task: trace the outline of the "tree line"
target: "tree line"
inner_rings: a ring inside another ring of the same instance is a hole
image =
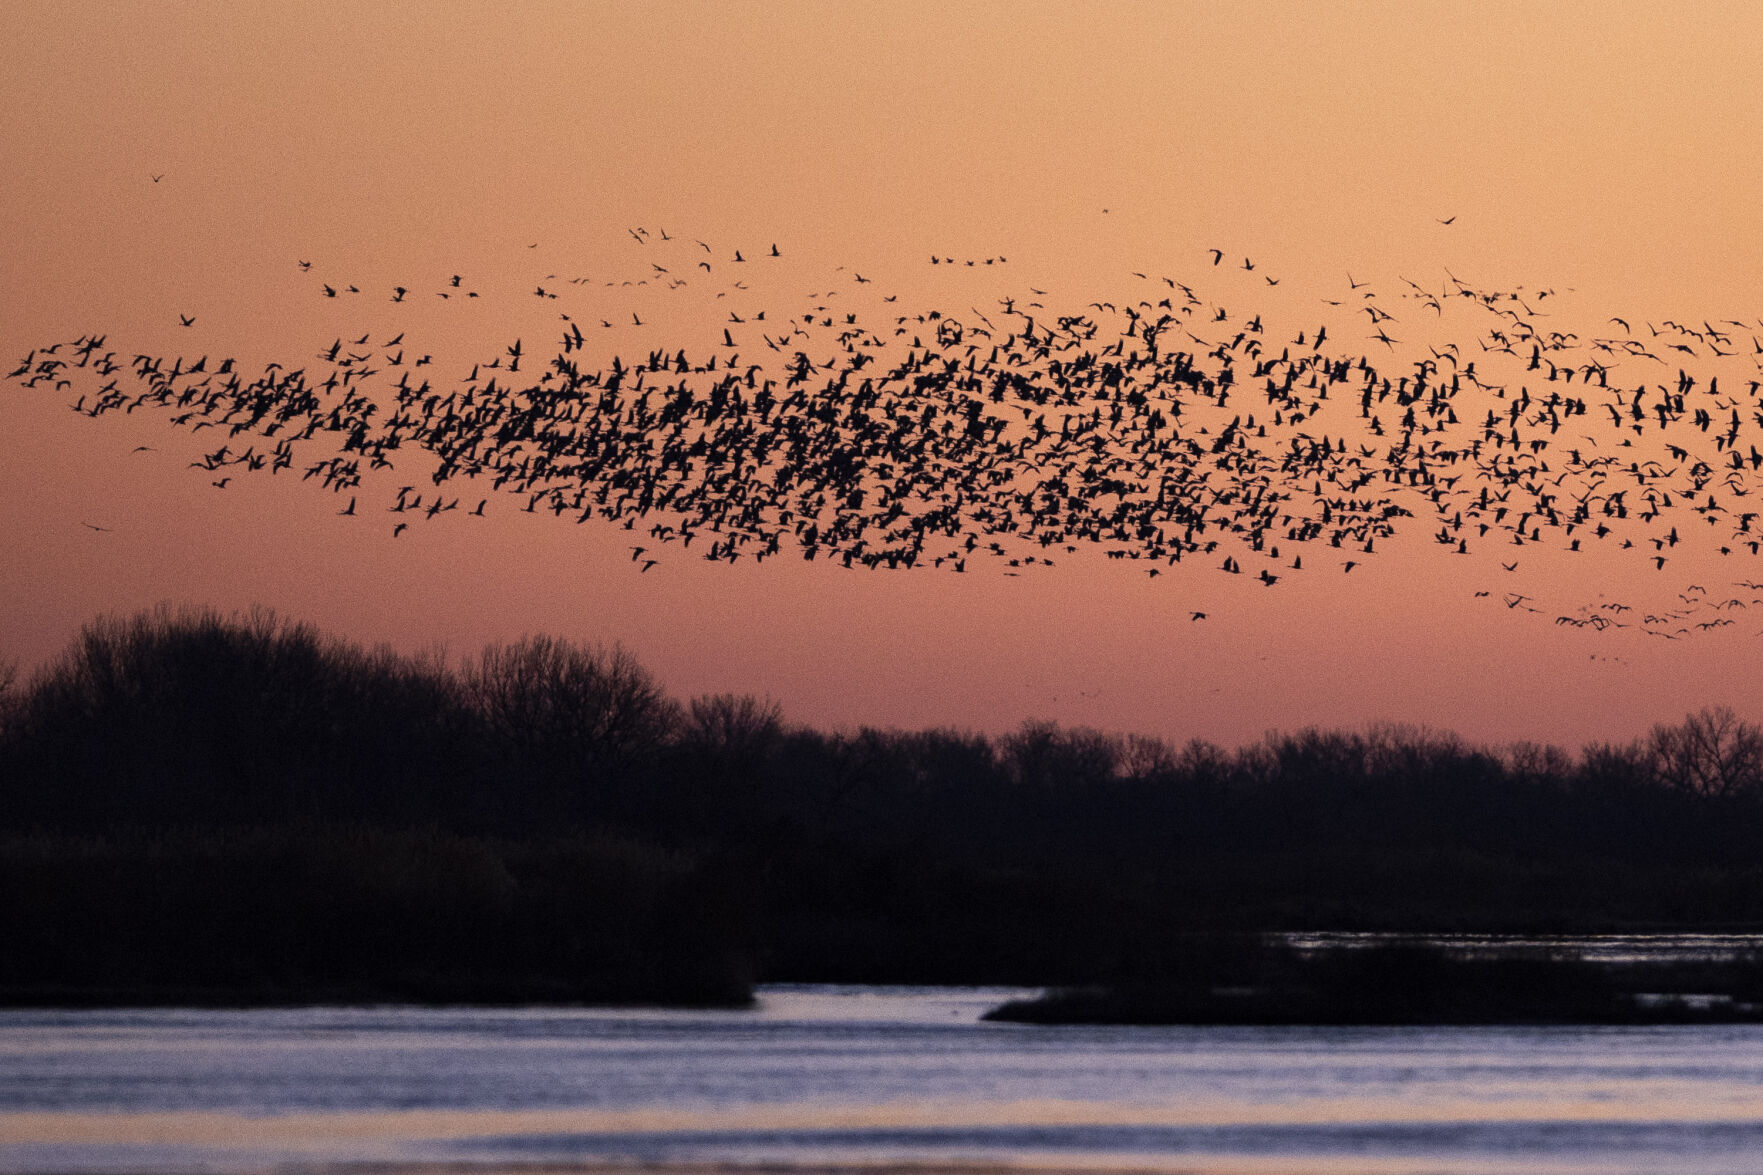
[[[89,622],[61,655],[28,676],[0,669],[0,938],[29,945],[0,957],[0,990],[16,998],[170,996],[729,1000],[756,979],[1067,983],[1157,974],[1174,965],[1194,934],[1287,929],[1587,930],[1730,926],[1763,922],[1763,730],[1726,708],[1707,709],[1618,745],[1478,747],[1448,732],[1400,726],[1274,734],[1239,749],[1031,722],[1001,737],[952,729],[822,731],[787,723],[775,701],[733,694],[677,700],[626,650],[534,635],[460,662],[361,647],[270,613],[163,608]]]

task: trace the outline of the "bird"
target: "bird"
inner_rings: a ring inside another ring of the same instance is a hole
[[[436,493],[420,507],[432,518],[459,505],[448,486],[483,476],[535,513],[656,533],[631,558],[646,569],[653,546],[693,543],[717,565],[767,560],[786,550],[864,570],[1038,571],[1054,547],[1119,560],[1150,577],[1248,572],[1270,589],[1323,544],[1367,555],[1340,563],[1346,575],[1409,528],[1491,568],[1493,540],[1663,563],[1709,528],[1708,555],[1763,545],[1741,503],[1763,466],[1763,381],[1735,397],[1714,370],[1746,323],[1667,322],[1650,328],[1684,350],[1677,384],[1629,378],[1640,340],[1570,335],[1552,289],[1483,289],[1449,274],[1441,289],[1405,291],[1466,333],[1411,351],[1384,329],[1401,312],[1347,272],[1385,352],[1356,343],[1332,319],[1295,338],[1254,306],[1223,305],[1168,277],[1163,301],[1103,290],[1070,319],[1005,297],[1008,319],[891,305],[883,317],[830,299],[855,292],[845,285],[793,307],[742,308],[728,322],[763,324],[764,359],[742,361],[729,324],[676,348],[652,314],[652,352],[591,363],[574,320],[554,356],[515,344],[454,385],[404,364],[401,333],[372,350],[370,334],[341,333],[317,372],[292,362],[252,374],[206,357],[107,358],[88,338],[32,350],[7,379],[65,389],[81,415],[163,412],[174,426],[228,433],[228,446],[197,462],[222,489],[236,476],[293,462],[291,447],[330,446],[308,472],[334,491],[369,493],[361,477],[413,456],[434,460]],[[651,253],[648,275],[670,277],[672,236],[630,231]],[[932,256],[933,263],[977,268],[1001,258]],[[1658,461],[1641,459],[1641,445],[1657,441]],[[545,275],[544,297],[568,294]],[[86,387],[87,364],[108,369]]]

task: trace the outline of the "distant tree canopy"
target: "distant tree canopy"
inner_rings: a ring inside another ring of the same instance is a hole
[[[1453,733],[1399,726],[1273,734],[1233,752],[1198,739],[1180,747],[1156,738],[1032,721],[999,738],[955,731],[822,733],[788,726],[776,701],[725,693],[676,702],[627,650],[536,635],[490,647],[455,671],[437,659],[362,649],[261,609],[230,617],[205,608],[160,608],[128,618],[103,617],[87,625],[62,655],[22,683],[14,663],[0,661],[0,753],[10,769],[5,823],[268,817],[452,819],[525,804],[542,810],[564,792],[684,789],[701,796],[716,777],[743,786],[747,798],[835,828],[860,814],[878,836],[908,808],[934,801],[962,826],[983,818],[1004,829],[1044,816],[1073,814],[1082,822],[1125,801],[1214,823],[1246,810],[1245,831],[1274,837],[1350,824],[1358,833],[1448,810],[1494,823],[1540,794],[1597,804],[1646,793],[1656,805],[1678,798],[1729,804],[1763,802],[1763,729],[1723,706],[1701,710],[1627,745],[1592,744],[1575,757],[1555,747],[1521,744],[1495,751],[1469,746]],[[572,800],[566,810],[589,820],[606,814]]]
[[[16,772],[7,805],[15,820],[102,825],[114,821],[178,821],[326,815],[341,809],[374,812],[382,799],[366,781],[423,778],[436,790],[445,790],[460,737],[456,684],[440,667],[382,649],[368,652],[262,610],[228,618],[211,610],[162,608],[126,619],[102,618],[87,625],[68,649],[32,679],[16,705],[7,748]]]
[[[1151,966],[1180,927],[1551,927],[1763,921],[1763,731],[1724,707],[1702,710],[1626,744],[1593,744],[1575,755],[1551,746],[1474,747],[1452,733],[1394,725],[1278,733],[1236,749],[1032,721],[1001,737],[951,729],[820,731],[788,724],[775,700],[725,693],[675,701],[627,650],[536,635],[489,648],[461,665],[357,647],[270,614],[166,609],[91,622],[61,656],[22,682],[0,670],[0,835],[89,837],[357,827],[495,841],[481,856],[509,860],[506,844],[607,836],[676,862],[692,893],[739,894],[769,953],[771,974],[790,978],[1028,980]],[[666,888],[652,870],[630,884]]]

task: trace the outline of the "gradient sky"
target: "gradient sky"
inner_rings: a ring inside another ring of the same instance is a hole
[[[1143,294],[1135,271],[1206,283],[1206,294],[1306,330],[1352,276],[1395,292],[1404,277],[1437,288],[1448,272],[1494,289],[1556,290],[1559,321],[1758,319],[1759,301],[1763,10],[1748,4],[876,4],[114,4],[13,2],[0,9],[0,159],[0,361],[94,330],[118,351],[302,364],[337,337],[400,332],[454,379],[516,337],[541,350],[555,341],[559,314],[648,325],[594,334],[595,359],[714,345],[729,294],[788,316],[820,301],[898,296],[901,310],[985,308],[1037,287],[1070,306]],[[631,564],[627,531],[522,514],[515,499],[391,539],[389,524],[337,517],[334,497],[288,478],[242,478],[223,491],[189,466],[206,442],[153,416],[81,417],[61,392],[0,383],[0,653],[31,666],[56,653],[90,617],[169,602],[271,607],[354,640],[464,655],[532,631],[626,645],[675,693],[770,693],[793,720],[829,727],[950,725],[1001,732],[1031,718],[1235,744],[1279,728],[1420,722],[1488,742],[1625,740],[1708,703],[1763,713],[1762,616],[1679,643],[1556,626],[1472,595],[1514,588],[1491,557],[1452,561],[1419,529],[1351,573],[1292,576],[1276,588],[1187,568],[1154,580],[1088,552],[1038,576],[856,571],[790,559],[722,566],[669,550],[650,574]],[[1763,580],[1748,553],[1646,579],[1631,562],[1535,560],[1522,590],[1560,601],[1667,598],[1691,581]],[[674,236],[669,256],[690,271],[701,239],[721,270],[678,299],[636,284],[663,255],[629,235],[635,225]],[[774,242],[784,257],[732,292],[736,248],[755,261]],[[456,272],[484,295],[470,304],[432,297]],[[1213,246],[1258,260],[1255,275],[1210,265]],[[977,271],[928,265],[930,255],[1009,260]],[[327,300],[320,282],[364,292]]]

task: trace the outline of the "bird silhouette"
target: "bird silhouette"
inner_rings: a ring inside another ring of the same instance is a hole
[[[1741,333],[1763,325],[1664,320],[1649,347],[1621,316],[1580,337],[1567,329],[1554,288],[1485,288],[1450,275],[1432,288],[1408,280],[1386,297],[1346,274],[1361,303],[1301,331],[1145,267],[1130,271],[1154,296],[1104,289],[1066,314],[1041,287],[957,307],[905,306],[861,272],[798,305],[752,306],[758,293],[701,268],[697,242],[635,230],[651,297],[747,296],[715,334],[668,340],[669,319],[655,313],[647,347],[624,350],[615,300],[599,319],[614,349],[596,366],[570,302],[554,355],[515,340],[451,383],[406,363],[401,330],[374,349],[374,330],[315,349],[318,362],[270,364],[255,376],[228,359],[110,354],[95,335],[33,350],[6,378],[64,392],[83,416],[159,412],[175,426],[228,440],[197,463],[221,489],[236,475],[298,467],[355,509],[364,478],[417,454],[435,463],[433,494],[399,493],[397,537],[417,518],[443,526],[460,479],[483,479],[533,513],[646,533],[636,563],[657,544],[690,547],[716,565],[765,561],[788,552],[854,569],[1054,574],[1053,551],[1119,561],[1150,578],[1245,573],[1270,589],[1303,567],[1303,550],[1343,548],[1357,557],[1324,562],[1346,575],[1400,534],[1490,566],[1496,545],[1539,551],[1526,565],[1602,549],[1662,569],[1690,544],[1712,559],[1763,551],[1763,512],[1747,509],[1763,464],[1763,406]],[[1724,630],[1699,592],[1675,616],[1608,618],[1662,634]],[[1408,344],[1386,333],[1408,298],[1458,336]],[[1630,377],[1645,352],[1683,366],[1676,379]],[[968,280],[1002,257],[931,257]],[[1605,629],[1567,607],[1536,612],[1591,634]],[[1357,344],[1340,325],[1362,308],[1376,332]],[[549,301],[582,296],[549,274],[533,285]],[[732,324],[764,332],[742,356]],[[706,288],[668,288],[664,281],[688,272]],[[419,283],[393,284],[395,303]],[[1528,595],[1507,607],[1530,614]]]

